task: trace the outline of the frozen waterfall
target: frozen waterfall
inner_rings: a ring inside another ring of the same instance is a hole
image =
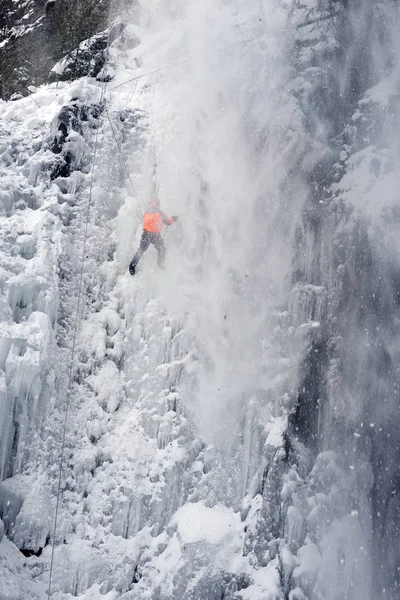
[[[100,77],[40,86],[28,97],[0,103],[0,333],[0,600],[100,600],[396,600],[400,584],[398,429],[399,281],[398,225],[400,56],[397,3],[381,0],[370,6],[360,2],[249,0],[146,0],[114,7],[107,65]],[[143,212],[154,194],[167,214],[180,216],[163,234],[168,253],[164,270],[159,268],[154,247],[145,253],[133,278],[126,269],[140,242]],[[53,529],[66,405],[68,410],[57,527]]]

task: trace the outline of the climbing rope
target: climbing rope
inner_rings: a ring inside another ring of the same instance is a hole
[[[136,76],[116,85],[107,91],[112,92],[130,83],[159,72],[165,71],[169,70],[186,63],[190,63],[188,57],[176,62],[177,63],[170,64]],[[255,36],[247,39],[238,41],[220,48],[216,51],[218,54],[226,51],[238,46],[246,44],[257,40],[259,36]],[[254,20],[258,18],[256,17]]]
[[[117,146],[118,151],[120,156],[121,162],[125,171],[131,186],[133,195],[135,198],[140,210],[142,217],[144,214],[143,209],[135,193],[134,187],[133,183],[123,155],[122,148],[119,142],[114,128],[108,111],[107,104],[105,104],[105,109],[112,133]]]
[[[88,230],[92,200],[92,195],[94,175],[98,143],[99,128],[97,126],[94,144],[93,162],[90,177],[90,185],[85,220],[84,238],[79,277],[78,292],[75,319],[73,329],[73,337],[71,351],[70,364],[68,374],[68,382],[66,394],[65,412],[63,425],[61,449],[60,454],[58,480],[56,500],[56,505],[53,532],[53,540],[50,565],[48,591],[47,596],[49,600],[51,595],[51,590],[54,562],[55,541],[56,541],[59,508],[61,495],[61,487],[64,462],[66,434],[71,391],[74,365],[79,315],[82,293],[83,274],[85,257],[88,234]],[[102,83],[100,105],[104,102],[105,83]]]
[[[183,62],[187,62],[187,58],[182,60],[176,63],[164,66],[156,69],[136,76],[117,85],[109,89],[110,93],[111,92],[127,84],[140,79],[147,76],[163,71],[168,70],[183,63]]]

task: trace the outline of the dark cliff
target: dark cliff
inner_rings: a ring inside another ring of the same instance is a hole
[[[47,0],[21,0],[17,2],[10,0],[0,0],[0,96],[6,100],[14,94],[26,95],[28,85],[39,85],[48,81],[49,73],[54,64],[63,57],[78,47],[81,42],[107,29],[111,0]]]

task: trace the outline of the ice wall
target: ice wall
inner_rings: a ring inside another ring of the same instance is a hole
[[[363,540],[360,544],[366,560],[366,571],[352,574],[350,597],[396,597],[398,553],[388,531],[395,532],[398,528],[396,513],[397,467],[392,454],[398,443],[392,427],[397,411],[397,376],[393,367],[397,360],[397,305],[398,287],[397,244],[393,244],[397,226],[393,214],[397,188],[399,155],[397,138],[393,135],[398,123],[398,69],[399,51],[397,39],[398,14],[391,2],[381,2],[375,5],[354,2],[351,6],[322,7],[322,11],[310,4],[298,13],[299,24],[314,20],[314,24],[299,29],[299,62],[304,78],[298,80],[297,92],[303,106],[310,102],[312,115],[311,129],[318,132],[332,156],[315,174],[315,199],[323,206],[318,216],[312,210],[304,226],[313,236],[309,256],[313,258],[312,273],[327,289],[324,343],[316,349],[321,357],[317,362],[308,359],[305,382],[316,402],[311,424],[318,449],[335,449],[343,465],[357,473],[358,480],[353,483],[354,506]],[[307,409],[308,392],[301,399],[296,413],[301,425],[303,415],[311,416]],[[332,16],[326,27],[314,25],[316,21],[329,11]],[[365,578],[371,575],[371,588],[365,588]],[[307,261],[303,254],[303,270],[307,270]]]
[[[54,330],[58,309],[57,268],[58,250],[56,242],[59,230],[58,220],[48,209],[51,195],[45,191],[41,174],[42,166],[46,160],[46,153],[38,152],[42,143],[41,136],[48,132],[49,118],[40,116],[32,99],[26,99],[24,106],[3,105],[1,119],[2,124],[1,151],[1,205],[2,253],[1,282],[2,293],[1,308],[1,334],[0,367],[3,401],[1,405],[0,430],[0,478],[4,479],[21,472],[29,457],[29,450],[36,432],[40,425],[51,394],[48,383],[54,375],[49,357],[54,353]]]
[[[269,26],[258,7],[187,4],[160,16],[159,7],[147,7],[127,30],[126,37],[110,47],[110,59],[121,64],[112,87],[159,65],[160,55],[179,64],[157,76],[110,92],[99,138],[92,190],[93,199],[83,273],[85,296],[82,309],[71,395],[59,524],[54,540],[48,522],[35,522],[34,499],[42,505],[54,498],[61,419],[59,411],[45,422],[44,436],[54,428],[42,457],[51,476],[29,494],[10,503],[8,534],[16,544],[42,554],[26,559],[36,578],[46,583],[52,542],[55,546],[53,594],[62,596],[97,593],[145,597],[150,586],[154,597],[229,596],[237,592],[278,595],[283,564],[274,539],[281,526],[274,515],[274,528],[265,537],[270,512],[279,500],[279,483],[290,451],[286,437],[287,412],[293,403],[299,356],[318,327],[319,309],[303,308],[294,291],[295,317],[289,309],[288,293],[294,235],[308,189],[302,174],[313,164],[303,160],[314,143],[305,137],[302,116],[286,85],[289,75],[285,68],[286,13],[272,7]],[[81,215],[89,189],[87,157],[95,144],[78,101],[63,107],[54,129],[52,180],[59,189],[63,252],[60,258],[58,344],[64,358],[70,341],[80,265],[78,247],[85,225]],[[165,272],[156,271],[153,251],[149,250],[133,282],[125,270],[140,236],[141,209],[153,191],[160,195],[165,211],[181,217],[167,234],[168,256]],[[5,488],[9,497],[23,485],[12,477]],[[194,536],[192,522],[205,521]],[[291,540],[299,527],[290,521]],[[187,579],[198,564],[198,579]],[[75,134],[65,137],[72,122]],[[256,58],[265,53],[265,64]]]
[[[37,108],[29,98],[9,107],[9,118],[23,123],[19,106],[36,114],[27,127],[31,137],[40,137],[31,148],[5,143],[3,157],[15,177],[4,193],[4,223],[20,226],[4,251],[8,271],[4,281],[1,399],[11,393],[15,416],[3,410],[1,513],[6,534],[27,555],[24,568],[8,563],[7,579],[20,571],[46,587],[52,543],[54,547],[53,598],[250,599],[366,600],[383,594],[396,598],[397,466],[396,402],[397,320],[397,142],[391,134],[398,122],[397,42],[389,25],[396,18],[381,1],[379,14],[368,5],[321,2],[286,6],[276,2],[214,2],[148,2],[121,15],[125,33],[108,48],[117,77],[107,87],[107,111],[100,102],[102,86],[92,80],[67,91],[47,87],[34,98],[53,107],[35,135]],[[83,267],[83,296],[72,381],[59,521],[54,540],[51,525],[65,394],[65,368],[73,330],[88,196],[92,197]],[[157,269],[154,249],[149,249],[133,279],[126,268],[140,240],[142,212],[153,192],[159,196],[164,210],[180,218],[164,235],[168,251],[165,271]]]
[[[290,81],[284,66],[289,56],[270,53],[281,27],[268,11],[272,5],[236,6],[238,21],[232,26],[230,8],[219,9],[214,4],[200,7],[176,7],[167,43],[173,52],[163,80],[161,100],[157,100],[157,82],[146,88],[146,107],[155,102],[155,117],[150,118],[151,146],[146,187],[148,194],[153,186],[174,206],[181,206],[182,187],[187,186],[185,209],[195,230],[178,242],[186,245],[185,292],[190,291],[189,271],[195,262],[198,288],[190,298],[190,313],[194,316],[197,371],[181,388],[195,397],[185,402],[204,442],[213,444],[221,468],[218,481],[194,495],[239,505],[248,491],[243,516],[249,515],[245,549],[256,565],[266,568],[277,560],[284,593],[294,597],[365,598],[382,591],[384,579],[395,590],[392,567],[372,569],[373,563],[382,564],[383,532],[395,527],[396,501],[388,497],[386,489],[395,497],[395,460],[387,452],[387,478],[382,486],[376,464],[383,466],[382,445],[373,397],[384,397],[392,417],[397,384],[390,365],[396,363],[396,342],[383,349],[396,330],[396,275],[393,224],[387,228],[396,186],[396,147],[387,124],[396,125],[397,50],[390,20],[397,18],[390,5],[306,4],[291,14],[297,53],[290,56],[297,75]],[[267,433],[261,426],[279,415],[281,407],[292,409],[288,438],[276,421],[262,455]],[[146,26],[157,30],[158,21],[166,22],[172,15],[157,2],[152,13],[146,5]],[[172,60],[186,52],[173,47],[185,18],[188,69]],[[283,103],[289,123],[302,122],[292,135],[298,154],[294,153],[280,107]],[[284,81],[298,101],[290,110],[281,92]],[[135,57],[139,65],[155,66],[139,46]],[[370,328],[383,333],[372,343]],[[250,80],[256,71],[257,86],[255,94]],[[157,37],[157,51],[163,46],[163,36]],[[173,95],[171,80],[179,92],[177,101]],[[392,438],[394,433],[381,428],[382,435]],[[250,34],[244,41],[235,28]],[[276,542],[284,538],[291,552]],[[179,164],[178,182],[172,180]],[[174,101],[178,109],[168,112]],[[134,101],[142,101],[138,90]]]
[[[1,247],[1,273],[0,398],[0,508],[3,530],[25,556],[39,554],[49,542],[52,526],[56,472],[61,438],[60,434],[70,347],[72,311],[63,319],[66,307],[61,281],[64,277],[62,263],[68,243],[68,226],[75,217],[71,213],[81,203],[77,191],[78,169],[85,170],[84,154],[89,152],[82,136],[90,137],[90,128],[96,125],[90,110],[90,101],[99,104],[100,90],[97,84],[77,86],[66,85],[40,90],[34,97],[2,105],[1,120],[1,191],[0,218],[2,234]],[[17,583],[20,577],[20,595],[35,598],[44,593],[44,587],[35,584],[29,592],[24,556],[4,537],[1,553],[2,569],[1,595],[5,598],[19,598]],[[62,104],[73,113],[75,106],[81,118],[78,132],[62,116]],[[59,177],[54,183],[54,175],[68,154],[70,176],[65,188]],[[64,148],[56,154],[53,148],[60,122],[64,122]],[[70,278],[69,296],[76,290],[74,279]],[[79,227],[76,227],[74,240],[79,248]],[[69,255],[70,264],[79,252],[77,248],[75,256]]]
[[[320,148],[305,133],[302,114],[287,87],[290,73],[285,69],[286,12],[274,6],[264,6],[269,18],[260,15],[260,6],[187,3],[171,11],[166,5],[147,6],[133,30],[142,43],[126,53],[110,96],[111,115],[131,176],[119,193],[124,201],[114,222],[115,251],[114,259],[100,268],[107,286],[94,299],[95,310],[84,325],[79,345],[81,383],[75,397],[71,444],[80,441],[69,464],[70,479],[64,501],[67,545],[56,548],[56,590],[78,594],[101,580],[103,592],[115,590],[124,597],[162,598],[242,596],[279,597],[283,577],[288,594],[294,565],[301,565],[295,585],[310,578],[309,548],[294,556],[304,542],[300,510],[288,510],[292,498],[281,508],[281,480],[295,452],[286,436],[287,414],[296,400],[294,393],[300,360],[311,340],[319,336],[323,288],[299,283],[289,296],[294,238],[308,192],[307,175],[315,164],[312,153]],[[156,269],[154,252],[149,249],[133,281],[125,271],[140,236],[141,211],[152,193],[157,192],[167,213],[180,215],[179,223],[167,233],[168,259],[164,273]],[[142,115],[142,137],[133,141],[118,122],[118,112],[128,108]],[[168,68],[153,78],[137,79],[135,85],[116,87],[125,80],[159,68],[161,54]],[[189,531],[200,518],[205,520],[203,533],[190,537],[180,519],[189,519]],[[97,548],[103,539],[102,566],[114,574],[102,580]],[[294,555],[278,542],[288,528]],[[228,523],[241,521],[232,536],[224,531],[222,514]],[[79,538],[82,558],[88,567],[77,571],[76,558]],[[211,536],[215,522],[222,530]],[[95,185],[107,185],[99,176]]]

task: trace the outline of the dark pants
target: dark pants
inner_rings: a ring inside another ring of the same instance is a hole
[[[143,230],[139,248],[132,260],[130,264],[132,266],[135,268],[139,262],[143,254],[148,248],[151,243],[157,249],[158,255],[158,264],[161,268],[163,266],[165,259],[165,254],[166,252],[164,243],[160,233],[155,233]]]

